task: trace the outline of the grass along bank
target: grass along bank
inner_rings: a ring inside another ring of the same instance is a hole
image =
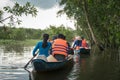
[[[2,46],[7,45],[16,45],[29,46],[35,46],[38,41],[41,41],[37,39],[30,39],[28,40],[21,41],[11,40],[0,40],[0,44],[1,46],[4,45]]]

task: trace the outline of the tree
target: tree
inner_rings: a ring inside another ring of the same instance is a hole
[[[13,28],[11,34],[11,39],[16,40],[20,40],[21,41],[26,39],[26,34],[25,29],[21,28]]]
[[[98,45],[98,44],[102,44],[105,46],[103,47],[109,48],[107,47],[116,48],[118,49],[120,44],[120,36],[119,38],[120,34],[120,26],[119,28],[120,24],[119,22],[120,10],[119,1],[117,0],[61,0],[60,5],[64,5],[64,9],[59,11],[58,13],[66,13],[70,19],[72,17],[76,20],[77,28],[78,30],[82,29],[82,30],[85,35],[85,31],[89,37],[90,39],[92,36],[93,41]],[[87,33],[86,31],[87,28]],[[90,35],[88,34],[91,33]]]
[[[25,34],[24,36],[25,32],[22,28],[22,30],[18,29],[17,29],[9,31],[11,30],[8,30],[10,26],[11,27],[15,27],[14,24],[15,23],[16,23],[20,24],[21,22],[22,21],[17,18],[16,17],[24,15],[26,15],[26,16],[30,14],[31,15],[34,17],[37,15],[37,9],[32,5],[28,2],[26,4],[22,6],[17,3],[14,3],[16,4],[12,7],[9,6],[3,7],[4,11],[0,10],[0,23],[2,23],[3,24],[2,28],[3,26],[4,31],[2,31],[3,35],[0,36],[5,38],[3,39],[10,39],[11,38],[15,40],[25,40]],[[11,15],[5,18],[4,19],[2,15],[5,13],[3,12],[6,12],[10,14]],[[9,24],[9,26],[5,26],[8,24],[4,24],[5,19],[6,20],[9,19],[10,19],[11,23],[7,23]],[[16,19],[18,21],[13,21]],[[6,36],[2,36],[5,35],[6,34]]]
[[[27,2],[26,4],[22,6],[17,3],[15,3],[15,5],[13,7],[7,6],[3,8],[5,12],[6,11],[8,13],[12,14],[11,15],[3,19],[1,19],[0,20],[0,23],[3,23],[5,20],[10,19],[14,24],[13,20],[14,20],[16,16],[20,16],[24,15],[28,16],[26,15],[31,14],[34,18],[36,16],[38,11],[37,10],[35,7],[30,4],[30,2]],[[21,20],[20,21],[17,17],[17,21],[14,23],[16,23],[20,24]],[[2,14],[2,11],[0,11],[0,19],[1,18]]]
[[[72,41],[70,40],[74,37],[75,33],[74,35],[74,30],[70,29],[72,28],[67,28],[62,25],[58,26],[52,26],[52,25],[43,32],[45,32],[49,33],[51,38],[54,36],[59,35],[57,34],[61,33],[65,35],[67,40],[70,41]],[[68,36],[68,34],[69,34],[69,35]]]

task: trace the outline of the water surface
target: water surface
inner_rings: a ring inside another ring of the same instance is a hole
[[[0,48],[0,79],[3,80],[37,80],[120,80],[120,62],[118,57],[114,57],[114,55],[107,55],[112,53],[115,52],[111,50],[111,51],[109,50],[105,52],[98,52],[94,53],[94,51],[92,52],[90,56],[84,56],[74,55],[74,62],[75,62],[73,66],[72,67],[68,67],[65,69],[57,71],[46,73],[39,73],[39,74],[35,72],[30,73],[30,74],[26,71],[25,71],[23,67],[24,67],[27,62],[32,58],[32,54],[33,47],[29,47],[15,48],[19,50],[16,50],[12,49],[7,50],[6,47],[2,46]],[[28,66],[31,67],[31,64]],[[120,55],[118,54],[117,54],[118,56]],[[18,49],[22,49],[20,50]]]

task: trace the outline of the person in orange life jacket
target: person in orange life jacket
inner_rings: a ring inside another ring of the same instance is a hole
[[[52,46],[50,42],[48,42],[49,36],[48,34],[43,34],[43,41],[38,42],[35,47],[33,51],[33,56],[35,56],[35,52],[36,52],[38,48],[39,50],[39,55],[44,55],[46,57],[50,56],[49,55],[49,51],[51,47]]]
[[[74,49],[75,53],[79,53],[80,51],[80,49],[82,45],[82,41],[80,36],[77,36],[75,41],[74,42],[72,46],[73,50],[74,48],[75,50]]]
[[[82,47],[87,49],[88,47],[88,45],[85,39],[83,38],[85,37],[81,37],[82,39],[82,46],[81,44]]]
[[[65,60],[68,55],[67,51],[68,49],[68,44],[66,40],[65,41],[65,36],[62,34],[58,34],[57,39],[55,39],[52,45],[52,54],[58,61],[62,61]]]

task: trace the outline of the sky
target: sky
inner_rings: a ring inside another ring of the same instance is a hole
[[[65,27],[69,27],[73,29],[75,29],[74,26],[74,21],[69,19],[70,18],[66,18],[68,17],[64,14],[58,17],[57,16],[57,12],[61,9],[63,8],[61,7],[60,7],[58,3],[60,0],[0,0],[0,9],[1,9],[5,6],[13,6],[15,2],[17,2],[21,5],[23,5],[27,2],[31,2],[31,5],[33,5],[37,8],[38,12],[36,17],[32,17],[31,15],[26,16],[22,16],[18,18],[21,20],[22,20],[22,21],[21,25],[15,25],[18,27],[32,28],[39,29],[45,29],[49,27],[49,25],[57,26],[64,25]],[[4,14],[4,18],[8,17],[10,15],[8,14]],[[7,24],[7,21],[6,22]]]

